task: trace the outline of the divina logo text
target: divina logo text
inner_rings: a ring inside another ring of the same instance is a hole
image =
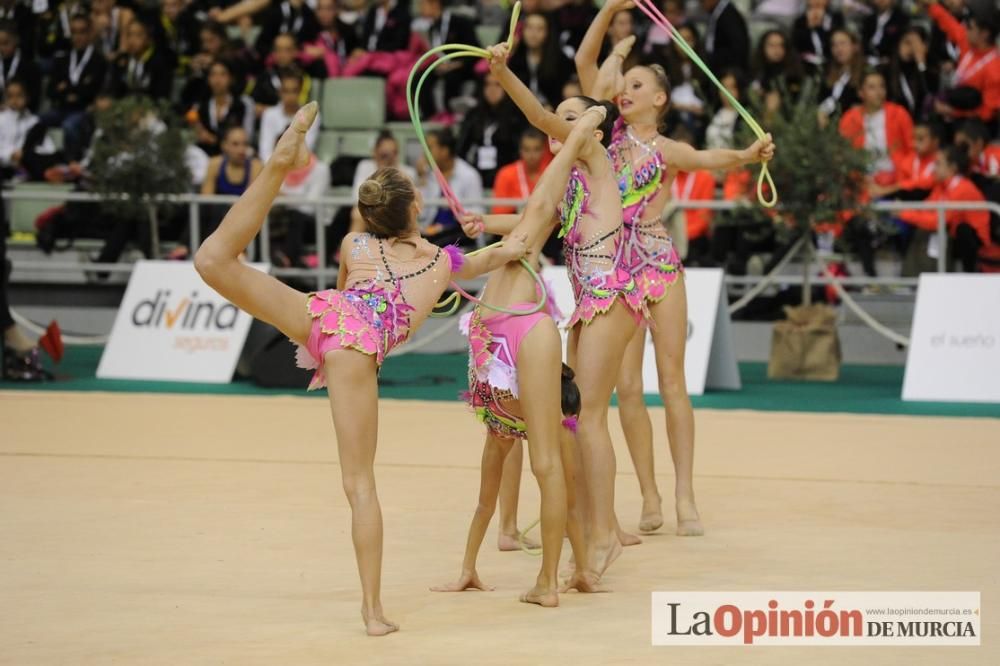
[[[235,306],[229,303],[220,304],[198,299],[198,292],[194,291],[177,301],[171,300],[171,290],[158,290],[153,298],[140,301],[133,310],[131,320],[136,327],[145,328],[161,328],[191,331],[230,330],[234,328],[239,312]]]

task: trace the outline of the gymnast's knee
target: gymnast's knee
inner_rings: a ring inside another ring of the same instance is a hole
[[[659,392],[664,401],[673,400],[684,399],[688,397],[686,385],[686,381],[683,367],[672,366],[667,373],[661,372],[659,378]]]
[[[376,496],[376,491],[374,479],[370,474],[350,474],[343,476],[343,489],[350,505],[353,509],[370,500]]]
[[[641,373],[626,373],[620,378],[616,387],[616,391],[618,398],[619,406],[626,409],[630,407],[644,405],[643,388],[643,383]]]

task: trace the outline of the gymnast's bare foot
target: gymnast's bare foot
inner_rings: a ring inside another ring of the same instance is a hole
[[[289,170],[299,169],[309,164],[311,153],[305,142],[306,133],[315,121],[318,113],[318,103],[312,101],[298,110],[289,128],[281,135],[268,162],[279,168]]]
[[[485,585],[480,579],[476,571],[467,571],[463,570],[458,580],[454,583],[447,584],[430,588],[431,591],[440,592],[459,592],[469,590],[493,591],[496,587]]]
[[[524,603],[530,603],[539,605],[545,607],[557,607],[559,604],[558,592],[554,589],[544,588],[536,584],[535,587],[520,596],[520,601]]]
[[[510,534],[500,533],[498,537],[498,550],[505,552],[521,550],[522,546],[518,539],[518,533]],[[540,547],[540,544],[525,536],[523,540],[524,547],[530,549],[536,549]]]
[[[677,536],[703,536],[704,530],[693,496],[689,497],[676,499],[677,527]]]
[[[642,511],[639,524],[639,528],[640,532],[647,533],[653,532],[661,528],[664,521],[662,515],[661,499],[658,493],[655,497],[644,498]]]
[[[602,593],[611,592],[608,588],[601,586],[599,577],[592,572],[581,572],[577,570],[572,573],[568,580],[564,583],[560,589],[560,593],[565,593],[572,590],[575,590],[581,593]]]
[[[628,533],[620,528],[617,531],[618,540],[624,547],[638,545],[642,543],[642,539],[636,535]]]
[[[379,607],[373,612],[369,612],[366,608],[362,608],[361,614],[366,626],[366,631],[369,636],[383,636],[395,632],[399,630],[399,625],[387,620],[384,616],[382,609]]]
[[[619,538],[611,538],[608,548],[594,548],[590,554],[589,561],[598,578],[602,577],[607,570],[611,565],[623,552],[623,548]]]

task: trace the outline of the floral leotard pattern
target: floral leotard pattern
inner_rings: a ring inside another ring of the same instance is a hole
[[[311,293],[307,296],[307,313],[314,321],[307,345],[298,347],[296,358],[299,367],[316,371],[309,385],[309,390],[321,388],[327,384],[321,365],[325,353],[335,349],[352,349],[375,357],[380,367],[387,354],[406,340],[411,332],[411,318],[414,308],[408,303],[403,291],[404,282],[429,272],[447,255],[453,272],[460,266],[463,258],[461,251],[452,246],[437,251],[432,259],[420,269],[399,276],[392,268],[385,254],[385,241],[362,234],[355,238],[355,251],[368,250],[373,241],[377,243],[381,268],[375,277],[359,281],[343,290],[332,289]]]
[[[648,148],[632,136],[620,118],[615,127],[614,139],[609,151],[616,169],[623,210],[623,253],[622,264],[631,274],[642,297],[644,312],[648,315],[648,304],[661,301],[683,271],[683,266],[672,240],[660,220],[642,222],[643,214],[649,205],[661,191],[667,167],[659,150]],[[637,169],[633,164],[631,149],[632,145],[638,145],[645,150],[647,157]]]

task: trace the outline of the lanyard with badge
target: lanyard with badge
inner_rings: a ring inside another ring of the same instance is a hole
[[[93,45],[89,45],[82,55],[78,60],[76,50],[71,50],[69,59],[68,76],[70,82],[72,86],[77,86],[85,69],[91,58],[93,51]]]
[[[492,171],[496,169],[498,165],[498,151],[497,147],[493,145],[493,137],[498,128],[498,124],[495,121],[484,128],[483,139],[483,145],[479,146],[477,150],[477,169],[484,171]]]
[[[2,62],[0,60],[0,89],[5,89],[8,78],[12,80],[14,78],[19,67],[21,52],[18,48],[13,56],[9,70],[5,72]]]

